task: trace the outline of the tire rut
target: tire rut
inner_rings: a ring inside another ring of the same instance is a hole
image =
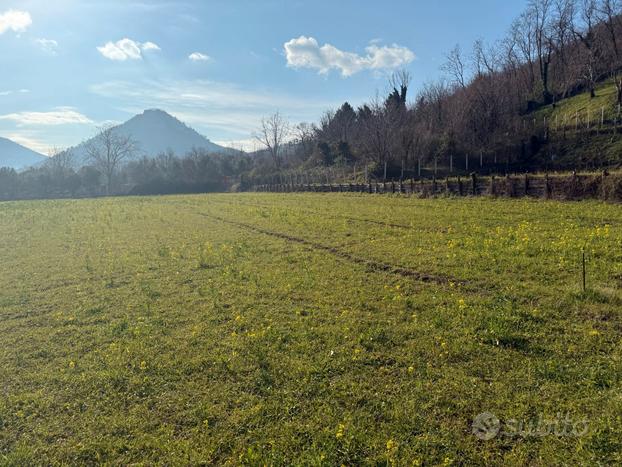
[[[229,220],[215,215],[203,213],[199,213],[201,216],[213,219],[223,223],[284,240],[306,246],[314,250],[323,251],[355,264],[364,266],[373,271],[378,272],[384,272],[409,278],[426,283],[449,284],[450,282],[458,284],[466,284],[467,281],[447,276],[423,273],[406,267],[393,265],[373,260],[358,257],[334,247],[322,244],[280,232],[262,228],[254,225],[236,221]]]

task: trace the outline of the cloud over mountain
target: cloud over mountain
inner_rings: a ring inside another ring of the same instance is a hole
[[[94,122],[84,115],[78,112],[74,109],[70,107],[60,107],[48,112],[32,112],[26,111],[0,115],[0,120],[8,120],[16,122],[19,125],[54,125],[77,124],[90,124]]]
[[[330,44],[319,45],[318,41],[312,37],[301,36],[284,43],[284,49],[288,67],[295,68],[308,68],[317,70],[321,74],[326,74],[332,69],[339,70],[344,78],[365,70],[373,70],[394,69],[406,65],[415,59],[415,55],[410,49],[395,44],[391,46],[380,46],[372,42],[365,50],[367,54],[363,56],[353,52],[343,51]]]

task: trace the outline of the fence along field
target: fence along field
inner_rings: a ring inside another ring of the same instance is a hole
[[[477,198],[446,199],[311,193],[247,194],[0,203],[0,340],[0,373],[4,395],[0,402],[0,458],[5,464],[92,463],[373,464],[590,463],[620,463],[622,429],[616,415],[621,408],[622,213],[616,205],[594,201],[570,202]],[[506,420],[554,419],[559,414],[587,422],[588,431],[579,438],[548,436],[497,437],[485,442],[472,434],[471,421],[484,411]],[[587,255],[587,291],[581,291],[581,249]]]
[[[599,174],[578,174],[574,172],[568,175],[531,175],[527,173],[521,176],[511,175],[500,177],[494,175],[483,177],[473,173],[467,177],[447,177],[438,179],[433,176],[431,180],[415,179],[386,182],[321,184],[313,183],[301,183],[293,177],[290,182],[255,186],[255,190],[261,192],[353,192],[375,194],[414,194],[422,196],[450,195],[463,196],[469,195],[474,196],[484,195],[493,196],[516,197],[521,196],[572,200],[593,198],[618,201],[622,201],[622,178],[619,173],[614,174],[604,171]]]

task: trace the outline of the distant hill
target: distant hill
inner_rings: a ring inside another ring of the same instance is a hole
[[[126,136],[131,136],[138,146],[138,156],[154,157],[170,149],[178,156],[182,157],[194,148],[201,149],[214,153],[228,153],[232,154],[238,151],[217,145],[165,111],[157,109],[147,110],[116,127],[116,131]],[[88,141],[72,149],[74,155],[79,162],[84,162],[86,158],[86,148]]]
[[[47,158],[46,156],[31,150],[8,139],[0,137],[0,167],[8,167],[16,169],[22,169],[44,162]]]

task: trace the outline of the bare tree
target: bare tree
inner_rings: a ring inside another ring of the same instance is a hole
[[[573,36],[574,6],[575,0],[555,0],[553,7],[551,33],[554,38],[555,52],[555,57],[557,72],[555,79],[558,89],[565,98],[576,77],[575,69],[572,65],[572,48]]]
[[[409,71],[405,69],[402,69],[397,71],[392,74],[389,80],[389,84],[392,89],[394,95],[399,96],[400,101],[402,104],[406,104],[406,100],[408,88],[412,79],[412,77]]]
[[[281,165],[282,148],[289,135],[290,131],[289,124],[278,111],[277,112],[261,121],[261,128],[259,134],[254,137],[264,146],[265,146],[273,160],[275,167],[280,171]]]
[[[124,162],[134,157],[137,151],[137,144],[131,136],[122,135],[117,131],[116,127],[108,125],[99,128],[98,133],[86,144],[86,152],[87,158],[94,167],[103,174],[106,180],[106,195],[110,194],[115,175],[117,170]]]
[[[596,0],[581,0],[580,18],[573,30],[573,34],[583,46],[584,54],[582,58],[582,63],[583,77],[588,86],[591,98],[595,97],[595,89],[597,77],[597,67],[600,56],[600,47],[599,38],[597,33],[598,19],[598,13]]]
[[[462,88],[466,88],[466,67],[460,46],[461,45],[456,45],[449,53],[446,58],[447,60],[441,67],[442,71],[448,73],[454,83]]]
[[[412,152],[414,143],[413,128],[413,113],[407,108],[407,96],[408,90],[411,80],[411,76],[409,72],[403,69],[392,74],[389,83],[392,90],[386,102],[386,112],[390,114],[389,122],[394,125],[393,132],[393,136],[395,148],[392,152],[399,154],[402,170],[401,179],[404,175],[404,170],[408,162],[408,158]]]
[[[616,103],[622,104],[622,83],[621,60],[622,56],[619,43],[620,39],[620,33],[622,29],[622,2],[619,0],[601,0],[598,6],[601,19],[605,26],[609,42],[607,49],[608,55],[606,59],[609,67],[609,71],[613,78],[616,87],[617,95]]]
[[[394,131],[396,127],[393,120],[395,117],[395,112],[388,112],[386,106],[378,95],[371,102],[359,109],[359,119],[363,128],[362,137],[363,135],[362,145],[369,158],[382,166],[390,161],[391,157],[391,148],[395,135]]]
[[[486,47],[482,39],[479,39],[474,42],[471,60],[473,68],[475,71],[477,77],[481,77],[485,73],[492,75],[497,71],[500,60],[497,49],[502,49],[501,44],[496,47],[492,46]]]
[[[519,68],[523,73],[526,72],[527,89],[528,93],[533,92],[535,81],[534,65],[536,54],[534,27],[534,23],[529,12],[524,12],[512,23],[509,40],[512,45],[511,49],[518,61]]]
[[[293,131],[296,142],[300,144],[302,150],[305,157],[309,156],[313,149],[313,144],[315,137],[316,130],[313,125],[305,122],[301,122],[295,126]]]
[[[56,147],[52,147],[48,152],[49,159],[46,162],[46,166],[55,174],[62,175],[67,173],[74,168],[74,156],[71,149],[63,149]]]

